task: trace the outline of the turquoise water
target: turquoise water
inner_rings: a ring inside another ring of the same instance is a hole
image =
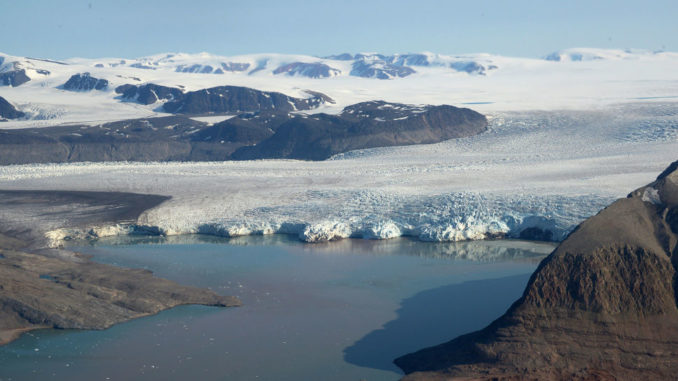
[[[539,261],[554,246],[516,241],[473,242],[460,244],[427,243],[403,239],[383,241],[347,240],[322,244],[304,244],[285,236],[220,239],[188,236],[168,239],[152,238],[105,240],[73,249],[95,256],[94,260],[117,265],[150,269],[157,275],[183,283],[209,288],[221,294],[239,296],[245,305],[238,308],[218,308],[199,306],[183,306],[152,316],[117,325],[105,331],[37,330],[0,349],[0,380],[66,379],[71,380],[185,380],[397,380],[402,374],[391,362],[396,357],[483,327],[504,312],[520,294]]]

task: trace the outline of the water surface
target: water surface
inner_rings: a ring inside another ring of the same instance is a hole
[[[404,239],[382,241],[350,240],[320,244],[305,244],[287,236],[245,237],[230,240],[196,236],[169,238],[132,238],[104,240],[74,249],[94,256],[94,260],[117,265],[150,269],[158,275],[183,283],[209,288],[221,294],[239,296],[244,304],[238,308],[219,308],[199,306],[183,306],[152,316],[117,325],[104,331],[47,330],[35,331],[0,349],[0,380],[68,379],[73,380],[166,380],[170,379],[233,380],[397,380],[402,374],[391,362],[396,357],[483,327],[504,312],[520,294],[538,262],[554,246],[516,241],[501,241],[458,243],[427,243]]]

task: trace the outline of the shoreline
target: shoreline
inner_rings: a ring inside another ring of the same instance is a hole
[[[49,328],[104,329],[120,322],[157,313],[175,306],[187,304],[201,304],[221,306],[236,306],[241,304],[237,298],[220,296],[210,291],[184,286],[153,276],[150,272],[100,264],[70,249],[60,237],[47,237],[47,233],[55,231],[78,231],[87,238],[101,238],[116,236],[132,236],[141,232],[130,229],[142,213],[161,204],[171,197],[118,192],[23,190],[0,190],[0,274],[0,312],[0,345],[5,345],[31,330]],[[98,311],[91,311],[94,320],[72,320],[67,314],[54,321],[50,319],[60,305],[76,306],[82,302],[83,295],[99,295],[95,300],[104,316],[96,316]],[[129,297],[116,281],[131,282],[146,292]],[[319,244],[344,240],[354,245],[356,241],[387,241],[391,239],[375,239],[340,237],[326,241],[313,242]],[[162,235],[156,230],[145,228],[142,233],[150,237],[179,237],[183,235]],[[31,296],[25,290],[39,290],[41,294],[34,305],[22,298]],[[26,221],[36,221],[30,218],[22,220],[21,215],[31,214],[40,216],[40,224],[27,226]],[[428,242],[416,236],[404,235],[397,237],[415,241]],[[222,238],[238,238],[200,232],[200,236]],[[117,305],[129,305],[133,308],[121,312]],[[144,303],[138,303],[138,298],[144,299]],[[115,234],[124,231],[129,234]],[[299,240],[302,244],[310,243]]]
[[[104,329],[118,323],[153,314],[179,305],[196,304],[224,307],[238,306],[242,303],[236,297],[219,295],[209,290],[183,285],[156,277],[150,271],[95,263],[82,255],[63,248],[50,248],[46,246],[45,231],[65,223],[72,227],[81,227],[101,223],[122,223],[136,220],[140,214],[168,199],[169,197],[116,192],[20,191],[0,191],[0,279],[0,345],[5,345],[31,330],[47,328],[66,329]],[[20,218],[22,211],[41,215],[41,224],[27,225],[32,220]]]
[[[35,327],[18,328],[9,330],[0,330],[0,346],[8,344],[17,339],[25,333],[36,330],[43,329],[48,329],[51,327],[43,326],[37,326]]]
[[[483,329],[461,335],[449,341],[422,349],[394,359],[394,363],[406,373],[405,380],[446,379],[613,379],[670,379],[677,373],[678,365],[673,360],[677,353],[678,322],[676,273],[678,244],[678,161],[674,161],[652,182],[634,190],[583,222],[541,263],[531,277],[523,293],[506,312]]]

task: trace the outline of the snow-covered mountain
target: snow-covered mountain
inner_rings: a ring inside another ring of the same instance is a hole
[[[581,61],[604,60],[634,60],[646,58],[657,57],[674,56],[674,53],[668,53],[661,51],[651,51],[635,49],[627,49],[623,50],[615,49],[576,48],[575,48],[571,48],[558,51],[551,53],[544,57],[546,60],[559,62],[564,61],[576,62]]]
[[[256,54],[226,57],[204,53],[194,54],[176,53],[155,55],[133,59],[111,58],[92,59],[74,58],[61,61],[0,54],[0,95],[25,114],[20,120],[3,123],[2,128],[38,127],[66,123],[83,122],[94,123],[167,114],[163,104],[177,98],[178,94],[224,86],[242,86],[268,92],[279,92],[291,97],[308,99],[308,90],[322,93],[337,102],[323,104],[310,112],[338,113],[348,105],[366,101],[383,100],[394,103],[471,105],[478,111],[576,108],[646,99],[667,99],[678,96],[678,90],[672,85],[678,78],[678,54],[667,52],[631,51],[578,48],[554,52],[543,59],[518,58],[487,54],[448,55],[425,53],[386,55],[377,53],[341,54],[324,57],[283,54]],[[141,91],[130,96],[131,87],[139,87]]]
[[[417,72],[416,67],[436,66],[454,71],[462,71],[472,74],[485,75],[485,70],[496,68],[488,57],[446,56],[432,53],[384,55],[376,53],[361,53],[353,55],[348,53],[321,58],[304,56],[269,54],[231,57],[224,57],[203,53],[191,55],[192,54],[163,54],[131,60],[125,59],[102,60],[93,65],[98,68],[127,67],[150,70],[163,70],[184,73],[209,74],[242,73],[247,75],[264,74],[298,76],[312,78],[324,78],[348,75],[367,78],[388,79],[407,76]],[[474,70],[467,70],[470,63]],[[473,58],[480,58],[476,62]]]
[[[0,167],[0,184],[3,189],[43,189],[110,190],[171,195],[172,200],[148,212],[133,226],[106,227],[92,231],[99,235],[126,233],[142,226],[169,234],[198,233],[225,235],[292,233],[309,242],[346,237],[385,238],[407,235],[426,240],[478,239],[500,235],[560,239],[582,220],[633,188],[647,183],[669,163],[676,160],[678,140],[678,53],[569,48],[541,59],[514,58],[488,54],[447,56],[430,53],[390,55],[370,54],[342,54],[328,57],[270,54],[223,57],[207,54],[165,54],[137,59],[72,59],[57,61],[0,55],[0,96],[25,117],[0,123],[0,129],[63,125],[53,130],[67,130],[73,141],[84,138],[89,129],[105,129],[101,139],[128,139],[126,131],[140,128],[139,134],[187,135],[193,142],[223,140],[227,132],[249,143],[255,133],[241,128],[250,121],[233,119],[228,131],[222,121],[229,115],[169,115],[165,107],[198,95],[194,104],[230,97],[231,86],[258,90],[257,100],[277,92],[293,103],[305,104],[310,99],[320,100],[302,111],[292,110],[293,118],[315,120],[357,109],[348,105],[374,100],[411,105],[451,105],[469,107],[489,116],[489,131],[473,136],[427,145],[356,150],[333,156],[329,161],[262,160],[237,162],[167,163],[46,164]],[[182,118],[187,125],[175,132],[174,126],[154,125],[151,116]],[[388,119],[373,113],[367,116],[377,124]],[[76,233],[55,231],[56,238]],[[195,120],[213,123],[209,130]],[[259,125],[262,136],[273,132]],[[190,120],[203,129],[191,128]],[[419,109],[407,106],[411,114]],[[121,120],[139,118],[133,123]]]

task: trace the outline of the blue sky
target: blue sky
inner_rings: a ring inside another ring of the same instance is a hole
[[[81,57],[136,57],[164,52],[208,52],[224,55],[277,52],[322,55],[345,52],[370,52],[397,53],[429,51],[448,54],[484,52],[515,56],[539,57],[556,50],[571,47],[628,48],[678,50],[678,1],[600,1],[592,0],[532,1],[524,0],[498,1],[388,0],[284,1],[242,0],[234,1],[182,0],[116,0],[0,0],[0,51],[8,54],[54,58]]]

